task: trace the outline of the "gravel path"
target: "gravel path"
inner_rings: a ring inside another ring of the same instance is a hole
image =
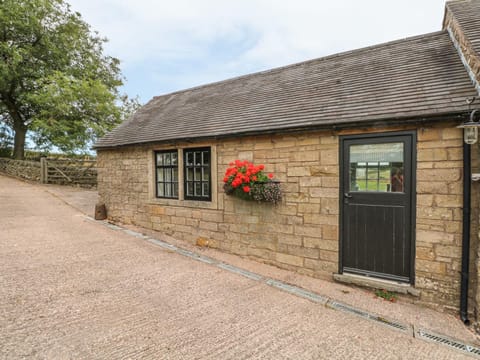
[[[41,187],[0,176],[0,358],[95,359],[128,359],[133,358],[172,359],[445,359],[469,357],[440,345],[432,344],[359,318],[330,309],[207,264],[197,262],[144,241],[85,219],[84,215],[50,194]]]

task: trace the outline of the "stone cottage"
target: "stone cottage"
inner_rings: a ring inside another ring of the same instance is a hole
[[[201,240],[216,248],[312,276],[387,288],[411,294],[413,301],[457,311],[465,304],[468,284],[469,314],[475,316],[480,299],[478,288],[477,184],[470,184],[470,164],[476,172],[477,145],[472,145],[472,165],[464,155],[471,145],[464,145],[462,129],[456,127],[469,119],[473,109],[480,106],[480,0],[447,2],[442,31],[440,31],[338,54],[155,97],[132,117],[96,143],[98,158],[98,188],[110,220],[154,229],[193,243]],[[226,194],[222,186],[225,171],[233,160],[246,160],[262,165],[282,183],[283,199],[278,205],[243,200]],[[472,217],[466,212],[464,192],[472,190]],[[401,176],[401,185],[393,183],[396,175]],[[478,97],[470,104],[465,100]]]

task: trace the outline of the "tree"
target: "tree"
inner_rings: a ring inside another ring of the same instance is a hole
[[[14,158],[23,159],[27,132],[31,132],[29,137],[40,147],[56,146],[63,151],[72,151],[85,148],[93,141],[127,117],[129,111],[138,107],[138,102],[119,95],[118,88],[123,84],[118,59],[104,55],[103,45],[107,40],[92,32],[89,25],[83,21],[80,14],[72,11],[69,5],[63,0],[0,0],[0,124],[8,127],[14,132]]]

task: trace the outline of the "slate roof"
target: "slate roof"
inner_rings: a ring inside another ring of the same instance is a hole
[[[457,114],[467,110],[465,98],[475,96],[476,92],[460,59],[445,30],[291,65],[155,97],[133,116],[97,142],[94,148],[104,148],[143,143],[234,136],[257,133],[286,131],[290,129],[328,128],[379,121],[387,121]]]
[[[475,51],[477,56],[480,56],[480,0],[470,0],[468,1],[454,1],[446,3],[446,8],[452,13],[470,42],[474,51]]]

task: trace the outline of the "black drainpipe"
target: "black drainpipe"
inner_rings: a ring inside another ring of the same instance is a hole
[[[462,254],[461,277],[461,287],[460,310],[460,316],[465,325],[469,325],[470,322],[468,318],[468,293],[469,271],[469,261],[470,239],[470,223],[471,201],[471,146],[464,142],[463,147],[463,167],[464,171],[463,182],[463,210],[462,233]]]

